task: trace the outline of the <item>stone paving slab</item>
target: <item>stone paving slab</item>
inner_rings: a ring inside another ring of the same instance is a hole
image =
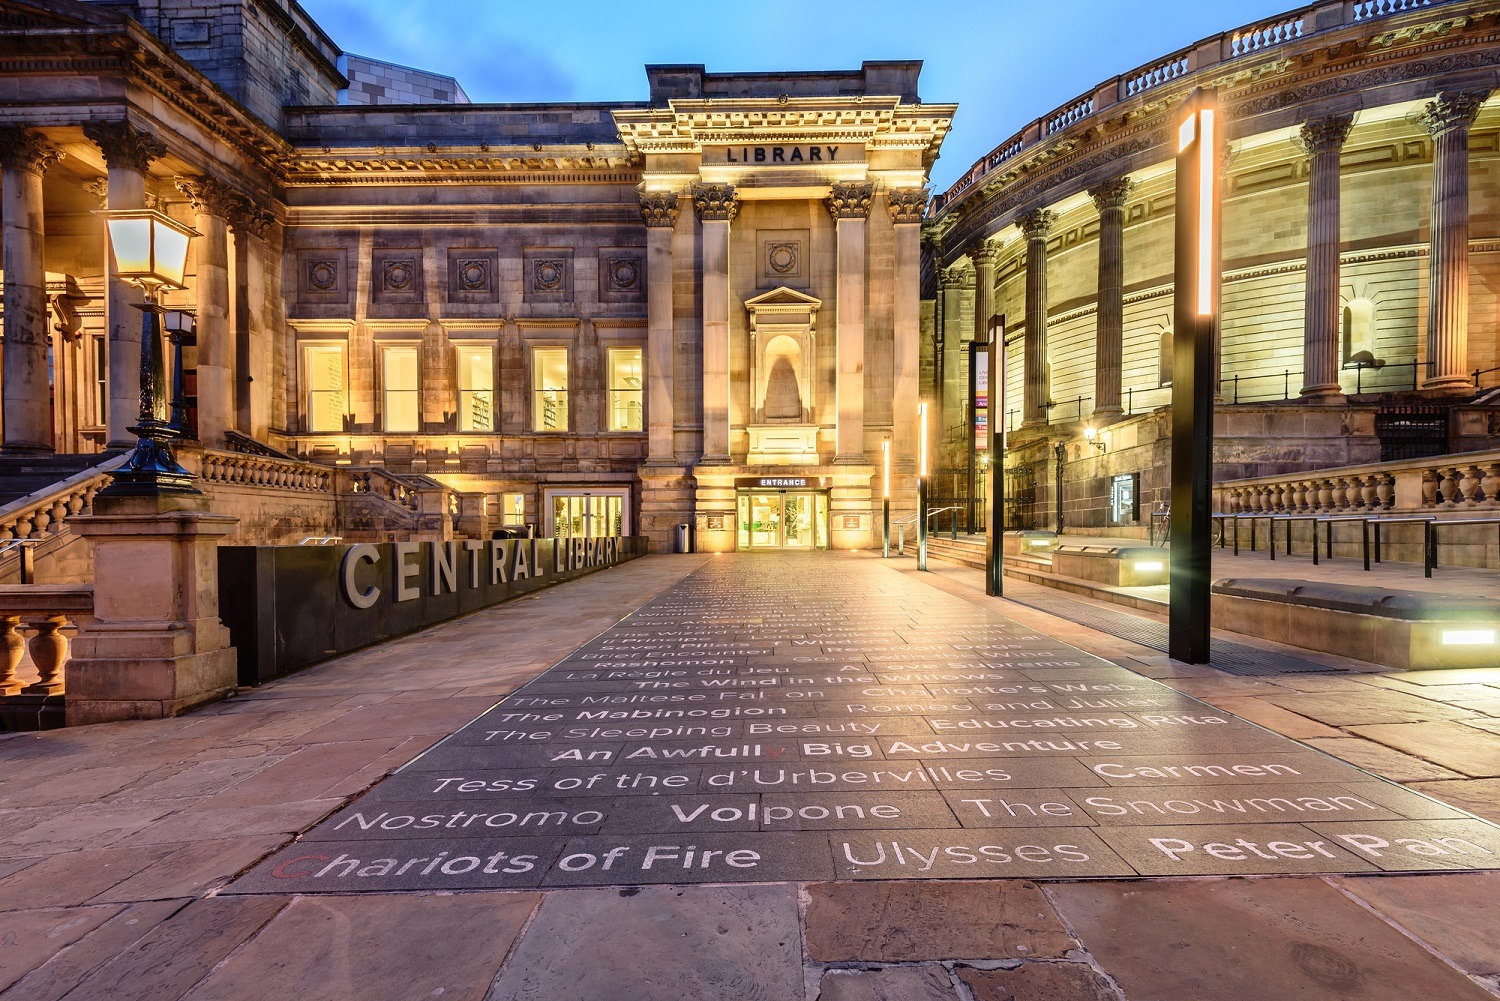
[[[1500,830],[1025,625],[854,555],[822,553],[730,556],[708,562],[233,884],[236,893],[340,892],[788,881],[1312,874],[1500,868]],[[1369,687],[1346,704],[1329,694],[1286,695],[1280,707],[1362,729],[1455,727],[1458,711],[1398,691]],[[379,704],[356,718],[341,768],[394,741],[373,724],[394,718]],[[297,775],[300,751],[262,774]]]
[[[1260,1001],[1289,998],[1305,1001],[1408,1001],[1413,998],[1489,999],[1494,996],[1321,880],[1271,879],[1103,885],[1060,885],[1049,890],[1060,911],[1093,957],[1110,973],[1128,998],[1214,999],[1218,1001]]]

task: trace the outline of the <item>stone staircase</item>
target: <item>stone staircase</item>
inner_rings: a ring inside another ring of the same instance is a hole
[[[986,536],[981,534],[971,535],[959,534],[955,540],[945,533],[935,533],[928,536],[928,557],[936,560],[983,570],[986,566]],[[907,542],[907,553],[915,553],[915,541],[909,538]]]
[[[66,480],[96,465],[114,453],[92,453],[87,454],[25,455],[0,455],[0,507]]]

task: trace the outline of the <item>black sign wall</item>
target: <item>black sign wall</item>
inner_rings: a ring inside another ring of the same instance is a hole
[[[237,651],[240,685],[255,685],[324,659],[367,646],[640,556],[647,550],[645,537],[591,539],[465,540],[324,546],[224,546],[219,548],[220,613]]]

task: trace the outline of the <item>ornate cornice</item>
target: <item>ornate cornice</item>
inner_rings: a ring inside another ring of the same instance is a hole
[[[678,214],[678,195],[674,192],[650,192],[641,194],[640,205],[642,219],[648,228],[657,227],[669,228],[675,225]]]
[[[1088,192],[1100,214],[1109,209],[1120,209],[1124,207],[1129,195],[1136,185],[1135,181],[1127,175],[1121,175],[1089,189]]]
[[[0,130],[0,165],[7,169],[28,171],[39,175],[44,174],[49,167],[63,159],[65,155],[62,149],[48,141],[40,132],[21,126],[2,126]]]
[[[887,193],[888,207],[893,224],[915,223],[921,223],[928,199],[928,192],[926,188],[908,188],[906,189],[890,189]]]
[[[128,169],[143,173],[147,172],[152,161],[159,159],[165,155],[166,148],[163,142],[154,135],[134,128],[127,121],[96,121],[85,123],[82,128],[84,135],[101,150],[108,166]]]
[[[1490,94],[1490,90],[1470,90],[1472,91],[1439,92],[1434,100],[1428,103],[1418,117],[1420,124],[1435,138],[1453,129],[1468,128],[1478,116],[1481,106]]]
[[[1280,128],[1289,123],[1281,113],[1304,108],[1303,116],[1356,105],[1362,93],[1389,91],[1392,104],[1406,101],[1423,85],[1438,90],[1444,81],[1480,80],[1500,66],[1500,22],[1474,0],[1455,0],[1386,19],[1382,13],[1364,14],[1335,27],[1217,60],[1212,59],[1200,70],[1148,81],[1075,121],[1053,130],[1046,115],[973,166],[940,200],[932,223],[951,226],[950,253],[1004,224],[1016,208],[1051,202],[1075,193],[1074,178],[1136,169],[1170,159],[1174,108],[1193,87],[1217,87],[1225,119],[1240,137],[1257,131],[1256,118],[1273,115],[1264,128]],[[1126,74],[1108,83],[1135,83],[1132,74]],[[949,221],[961,212],[965,219],[955,227]]]
[[[867,182],[834,183],[825,204],[834,219],[867,219],[870,212],[874,189],[873,183]]]
[[[1310,157],[1327,152],[1336,152],[1341,149],[1352,127],[1353,115],[1331,115],[1307,120],[1301,127],[1295,140],[1298,146]]]
[[[734,187],[727,184],[694,184],[692,190],[694,206],[700,221],[732,221],[738,211],[739,203]]]
[[[1044,208],[1038,208],[1030,211],[1018,217],[1016,223],[1027,240],[1045,240],[1049,234],[1056,217],[1052,211]]]

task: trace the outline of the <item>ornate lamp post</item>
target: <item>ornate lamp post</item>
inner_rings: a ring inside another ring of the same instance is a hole
[[[1213,370],[1213,346],[1220,304],[1220,154],[1223,131],[1212,94],[1199,90],[1189,96],[1180,120],[1176,164],[1175,310],[1172,403],[1169,617],[1169,656],[1187,663],[1206,663],[1210,660],[1211,503],[1213,398],[1217,375]]]
[[[886,438],[882,443],[883,485],[882,513],[883,517],[883,558],[890,558],[890,508],[891,470],[890,439]]]
[[[164,313],[163,320],[166,338],[173,346],[170,406],[170,425],[183,441],[197,441],[197,435],[189,416],[187,403],[184,358],[184,348],[197,346],[197,322],[195,313],[190,310],[172,310]]]
[[[927,571],[928,511],[928,404],[924,401],[919,404],[918,476],[917,483],[918,490],[917,533],[917,569],[923,571]]]
[[[183,289],[189,242],[197,233],[161,212],[144,208],[103,211],[116,275],[144,291],[141,348],[140,387],[140,412],[136,425],[127,429],[139,439],[125,464],[113,473],[113,481],[99,493],[106,496],[156,496],[164,494],[199,495],[190,473],[176,462],[171,442],[182,433],[169,416],[162,341],[162,307],[156,299],[163,288]]]

